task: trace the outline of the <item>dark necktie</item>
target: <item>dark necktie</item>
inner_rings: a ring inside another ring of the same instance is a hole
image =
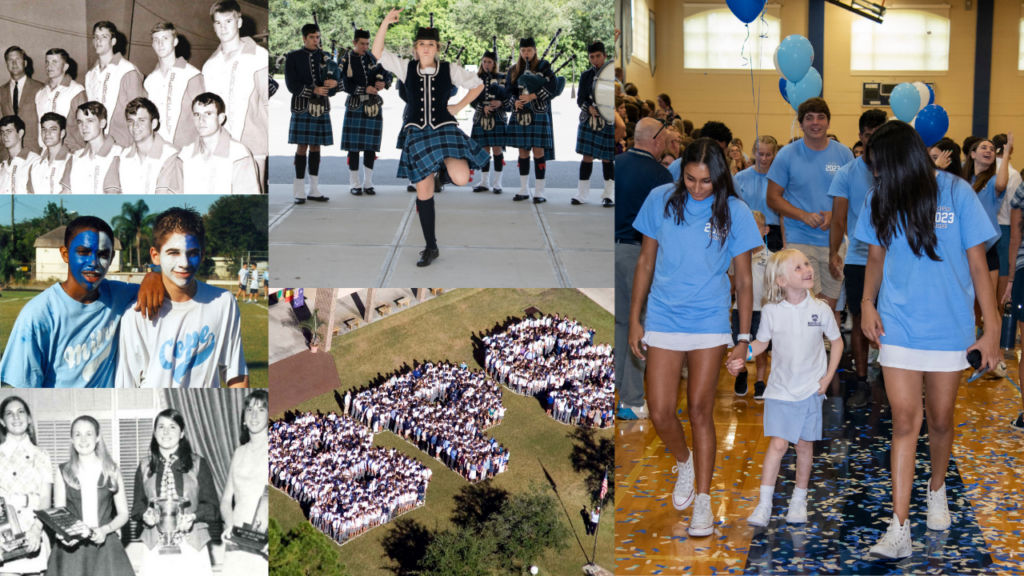
[[[19,100],[18,85],[15,80],[13,96],[14,103],[13,101],[14,114],[17,115],[18,113],[18,109],[19,105],[18,100]]]

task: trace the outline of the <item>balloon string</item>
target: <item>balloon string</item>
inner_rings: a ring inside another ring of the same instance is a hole
[[[762,70],[763,56],[763,50],[764,40],[768,37],[767,30],[767,24],[765,17],[767,6],[766,2],[761,13],[761,19],[762,25],[759,36],[760,40],[758,48],[759,48],[758,69],[760,74]],[[759,148],[759,123],[760,101],[762,75],[758,74],[757,98],[757,104],[755,118],[755,133],[754,160],[756,165],[756,159]]]

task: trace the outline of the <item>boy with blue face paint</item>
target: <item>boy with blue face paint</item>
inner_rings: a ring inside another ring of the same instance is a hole
[[[248,373],[241,341],[239,309],[231,293],[198,281],[195,277],[204,257],[205,229],[201,215],[193,208],[171,208],[158,216],[153,227],[154,246],[150,250],[153,263],[159,266],[166,297],[157,315],[148,318],[133,312],[126,314],[121,321],[120,343],[116,387],[175,388],[248,387]]]
[[[136,308],[154,315],[162,303],[163,293],[158,274],[148,274],[141,286],[103,279],[115,256],[112,231],[107,223],[97,217],[85,216],[73,220],[66,228],[61,254],[69,269],[66,280],[49,288],[29,302],[18,315],[0,365],[0,381],[6,386],[29,388],[113,388],[118,352],[118,331],[122,315],[137,301]]]

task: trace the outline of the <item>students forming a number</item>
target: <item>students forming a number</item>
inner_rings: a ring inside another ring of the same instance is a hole
[[[733,262],[740,323],[739,345],[734,348],[729,360],[744,359],[751,337],[749,333],[753,298],[750,250],[763,245],[757,225],[747,205],[737,196],[721,147],[712,139],[702,137],[687,147],[682,157],[682,177],[678,182],[653,188],[632,225],[644,235],[635,273],[630,312],[629,343],[633,353],[642,359],[647,348],[647,398],[652,420],[658,435],[677,461],[678,476],[673,494],[673,505],[680,511],[695,502],[689,532],[691,536],[708,536],[714,531],[709,492],[717,447],[713,411],[718,374],[727,345],[731,345],[729,264]],[[677,399],[683,359],[689,357],[688,405],[694,443],[695,460],[686,445],[684,430],[677,416]],[[646,324],[641,326],[639,314],[647,298]]]
[[[451,180],[459,187],[469,183],[471,168],[480,168],[490,160],[489,153],[459,129],[455,115],[476,98],[484,89],[481,79],[456,64],[437,61],[440,33],[436,28],[419,28],[414,41],[415,60],[403,59],[385,49],[385,38],[389,24],[398,22],[401,9],[392,9],[382,23],[373,42],[372,53],[386,70],[394,74],[402,81],[409,107],[409,114],[403,127],[406,136],[397,176],[408,179],[417,187],[417,208],[426,243],[417,266],[427,266],[440,255],[435,236],[434,189],[434,173],[443,166],[447,168]],[[468,94],[456,104],[448,105],[448,98],[454,85],[469,89]]]
[[[914,475],[916,448],[922,421],[922,387],[925,392],[929,441],[931,474],[927,498],[929,530],[947,530],[951,522],[947,507],[944,482],[953,443],[952,419],[962,370],[968,368],[967,352],[979,349],[983,363],[993,368],[999,363],[998,330],[986,330],[981,340],[975,341],[973,303],[977,293],[987,326],[998,325],[998,314],[986,263],[985,243],[998,235],[976,194],[965,180],[935,169],[919,134],[906,123],[891,120],[877,129],[868,142],[868,155],[878,183],[867,197],[856,228],[856,239],[870,244],[864,284],[861,325],[868,339],[880,344],[880,361],[893,418],[891,469],[893,515],[887,531],[871,549],[872,554],[895,559],[912,555],[909,509]]]

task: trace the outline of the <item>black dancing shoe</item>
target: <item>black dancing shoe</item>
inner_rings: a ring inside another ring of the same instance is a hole
[[[571,201],[571,205],[580,205],[585,204],[575,198],[572,198]]]
[[[362,188],[355,187],[350,189],[351,194],[356,196],[363,195],[363,191]]]
[[[439,251],[437,248],[431,249],[427,248],[419,253],[421,256],[420,260],[415,264],[419,267],[424,267],[429,266],[431,262],[435,259],[439,257]]]
[[[308,196],[307,199],[311,201],[324,202],[328,201],[329,199],[328,197],[324,196]]]
[[[502,189],[500,188],[494,188],[493,191],[494,194],[500,194],[502,193]]]
[[[294,204],[299,205],[305,204],[306,200],[302,198],[295,198],[294,200]]]
[[[410,192],[415,193],[417,190],[415,185],[410,184],[410,185],[407,186],[407,191]]]
[[[367,188],[363,188],[363,190],[364,194],[369,195],[375,195],[375,191],[373,187],[369,187]]]
[[[603,207],[613,207],[615,206],[614,202],[610,199],[606,198],[602,200],[602,203]]]
[[[513,201],[519,201],[529,199],[530,197],[529,195],[525,195],[517,194],[513,197]]]
[[[543,203],[547,201],[547,199],[543,197],[534,197],[533,200],[533,204],[538,204]]]
[[[486,192],[490,190],[488,187],[482,185],[475,187],[474,187],[471,192],[477,193],[482,192]]]

